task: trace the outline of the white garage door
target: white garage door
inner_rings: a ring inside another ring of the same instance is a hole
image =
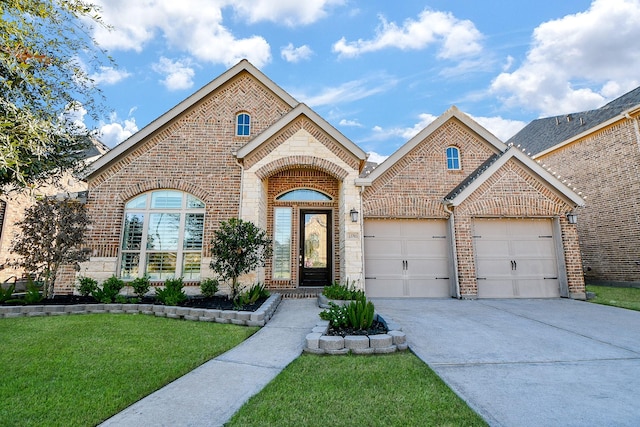
[[[548,219],[475,219],[473,234],[476,258],[478,298],[551,298],[560,296],[557,261],[552,230],[552,221]]]
[[[447,222],[443,220],[381,220],[367,219],[364,224],[365,284],[366,293],[370,297],[451,297],[448,262],[448,253],[449,241],[447,237]]]

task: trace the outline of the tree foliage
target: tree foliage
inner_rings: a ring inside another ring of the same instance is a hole
[[[99,70],[108,57],[101,52],[90,35],[90,25],[102,25],[95,6],[82,0],[1,0],[0,8],[0,188],[8,190],[38,183],[79,165],[77,156],[88,144],[88,133],[84,126],[76,124],[73,118],[74,110],[86,110],[96,119],[100,110],[101,94],[90,78],[91,72]]]
[[[211,268],[219,275],[222,280],[231,282],[231,299],[236,300],[240,292],[238,279],[241,275],[249,273],[258,267],[263,265],[272,252],[271,242],[266,233],[251,222],[233,218],[228,221],[221,222],[220,227],[214,234],[211,251],[212,255]]]
[[[43,283],[43,296],[52,298],[57,272],[61,266],[70,264],[76,266],[80,262],[88,260],[88,250],[81,247],[89,221],[85,206],[77,201],[71,200],[59,200],[49,198],[38,201],[26,210],[24,219],[15,224],[20,228],[20,233],[12,243],[11,252],[20,257],[10,264],[24,269],[30,277]]]

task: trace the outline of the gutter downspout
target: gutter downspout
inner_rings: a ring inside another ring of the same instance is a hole
[[[364,217],[363,204],[362,200],[365,187],[364,185],[360,185],[360,198],[359,202],[360,218],[360,229],[361,251],[361,270],[362,286],[362,290],[366,292],[365,283],[366,279],[365,274],[365,264],[364,241]]]
[[[457,299],[461,299],[460,288],[458,277],[457,245],[456,244],[455,221],[454,211],[450,207],[444,199],[443,201],[443,206],[445,211],[450,214],[449,220],[449,224],[451,240],[451,250],[453,266],[453,278],[455,286],[455,296]]]

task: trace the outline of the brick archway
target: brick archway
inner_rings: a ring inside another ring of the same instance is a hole
[[[262,180],[279,172],[289,169],[294,169],[296,168],[318,170],[324,172],[341,181],[348,176],[349,172],[334,163],[324,159],[312,156],[292,156],[275,160],[259,168],[256,172],[256,176]]]

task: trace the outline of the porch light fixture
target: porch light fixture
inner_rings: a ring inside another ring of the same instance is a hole
[[[577,214],[571,212],[566,215],[569,224],[577,224]]]
[[[355,223],[356,222],[358,221],[358,217],[359,213],[355,208],[352,208],[350,211],[350,215],[351,221]]]

